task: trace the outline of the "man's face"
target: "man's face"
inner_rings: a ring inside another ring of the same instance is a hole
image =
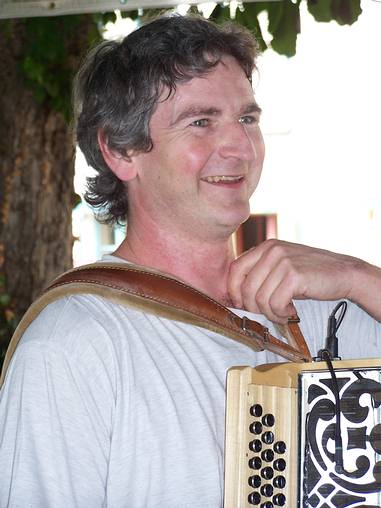
[[[176,91],[169,99],[159,102],[150,122],[150,130],[153,146],[151,152],[134,155],[138,176],[129,183],[129,200],[132,217],[154,222],[158,228],[167,228],[175,234],[189,234],[211,240],[231,234],[249,215],[249,199],[259,182],[264,156],[264,143],[258,123],[259,109],[254,99],[252,88],[243,71],[233,57],[226,57],[214,69],[203,77],[197,77],[183,84],[178,84]]]

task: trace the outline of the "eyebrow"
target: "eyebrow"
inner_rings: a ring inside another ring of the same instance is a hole
[[[216,116],[222,113],[219,108],[212,107],[194,106],[190,106],[190,107],[181,112],[171,123],[171,126],[175,125],[184,120],[200,116]],[[242,115],[252,113],[256,113],[260,114],[262,110],[261,109],[256,102],[250,102],[241,109],[239,114]]]
[[[221,110],[217,108],[211,107],[190,106],[190,107],[181,112],[174,120],[170,125],[174,125],[186,119],[191,118],[198,116],[216,116],[221,113]]]
[[[260,114],[262,113],[262,109],[260,108],[256,102],[251,102],[241,110],[241,114],[257,113]]]

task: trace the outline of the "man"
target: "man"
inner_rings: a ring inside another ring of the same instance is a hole
[[[259,180],[265,151],[259,124],[260,111],[250,86],[257,46],[248,32],[231,24],[221,28],[198,17],[162,17],[142,27],[119,43],[109,41],[93,51],[78,76],[76,86],[78,142],[97,174],[89,183],[87,198],[108,219],[129,221],[126,239],[107,261],[138,264],[173,275],[224,304],[254,312],[256,320],[284,323],[297,307],[303,329],[313,352],[323,345],[326,321],[334,300],[345,297],[365,308],[375,319],[351,302],[342,329],[351,357],[360,357],[359,337],[367,341],[366,356],[377,356],[381,314],[381,270],[349,257],[272,240],[236,259],[230,236],[249,214],[249,200]],[[1,395],[0,424],[0,505],[39,507],[217,507],[222,506],[225,379],[227,369],[234,365],[252,365],[281,359],[265,352],[258,353],[241,344],[210,331],[123,307],[93,295],[76,295],[50,304],[28,328],[12,360]]]

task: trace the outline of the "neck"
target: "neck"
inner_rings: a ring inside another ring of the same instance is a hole
[[[163,230],[150,231],[140,228],[135,228],[133,224],[129,224],[126,238],[115,252],[115,255],[134,263],[161,271],[170,274],[196,288],[225,305],[231,305],[227,293],[227,278],[230,265],[235,257],[231,235],[214,241],[201,239],[195,237],[189,238],[183,234],[174,234],[173,230],[169,235]]]

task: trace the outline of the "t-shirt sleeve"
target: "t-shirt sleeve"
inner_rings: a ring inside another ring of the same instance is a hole
[[[100,323],[88,316],[78,320],[76,314],[81,312],[66,302],[57,302],[46,309],[28,329],[16,351],[8,370],[5,383],[0,395],[0,506],[38,508],[104,507],[108,459],[112,429],[112,422],[115,403],[115,385],[113,377],[110,373],[113,359],[107,339],[107,333]]]

